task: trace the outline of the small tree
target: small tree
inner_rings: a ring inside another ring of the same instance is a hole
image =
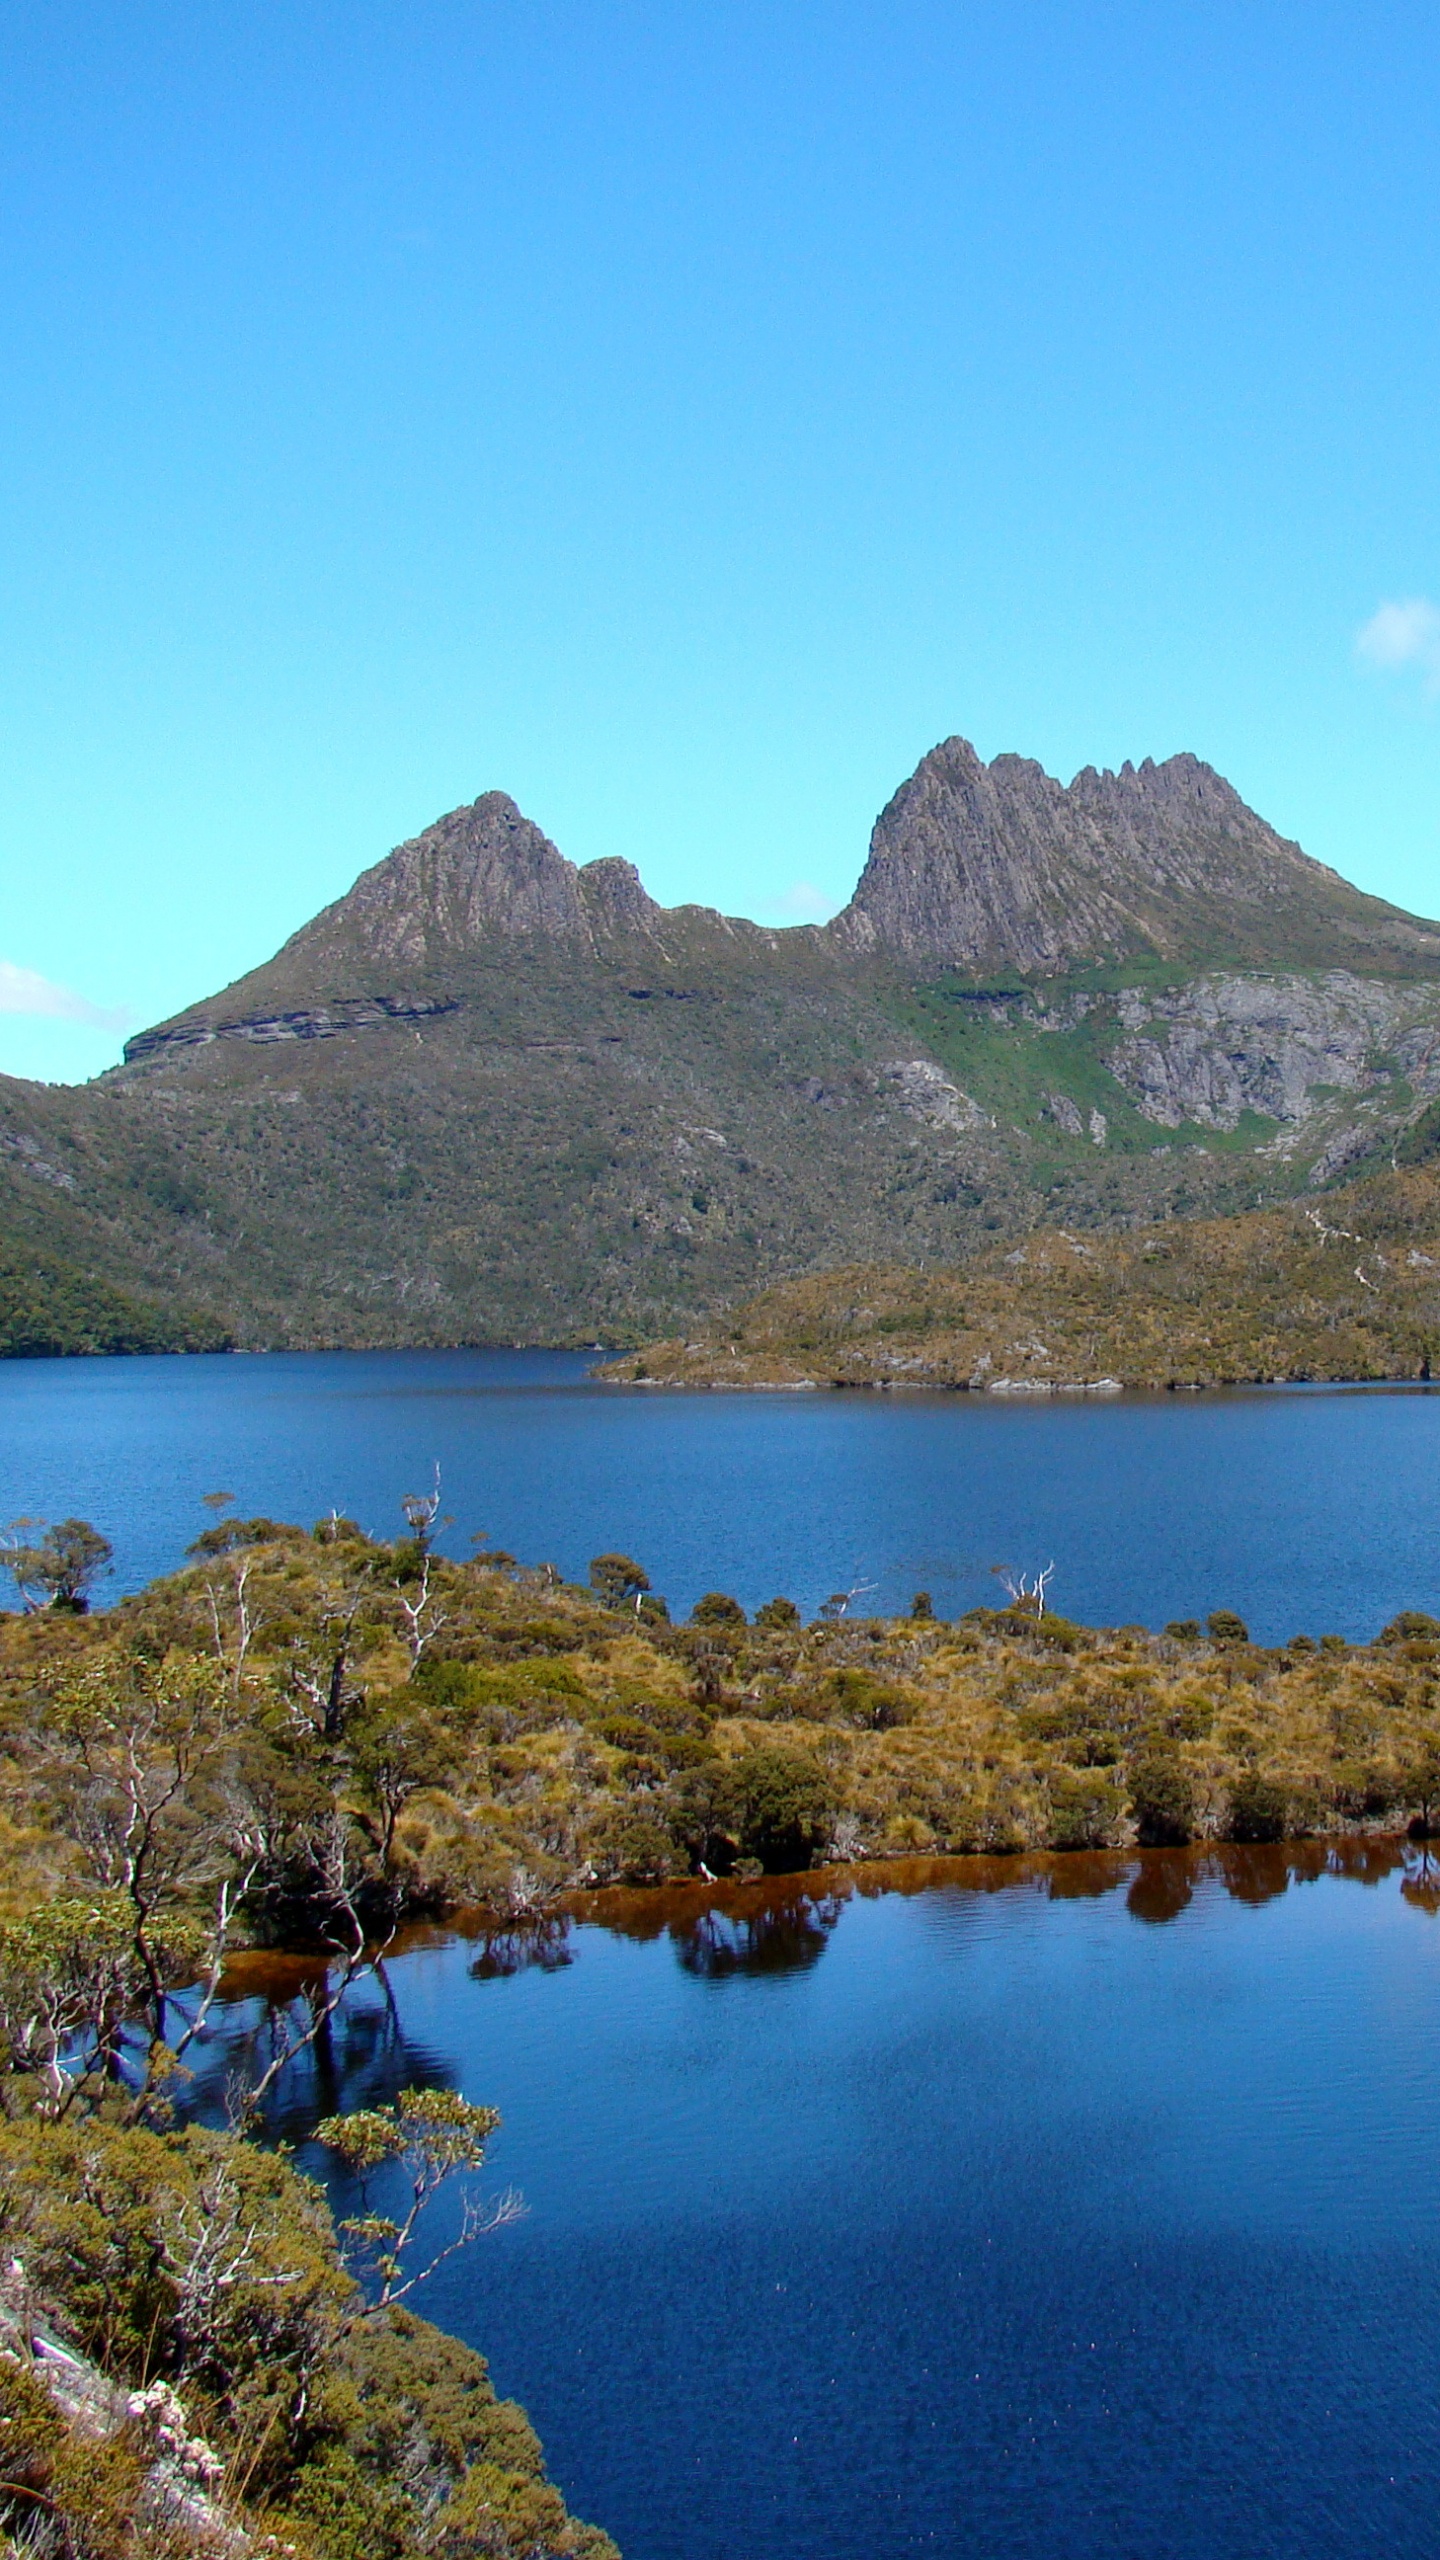
[[[1194,1786],[1189,1773],[1177,1753],[1152,1750],[1137,1758],[1129,1772],[1130,1803],[1138,1841],[1145,1846],[1170,1846],[1186,1844],[1193,1836],[1196,1817]]]
[[[435,1465],[433,1487],[429,1494],[410,1493],[403,1496],[400,1507],[414,1543],[422,1558],[429,1553],[441,1506],[441,1474],[438,1461]]]
[[[142,1947],[129,1896],[111,1889],[89,1898],[61,1897],[0,1925],[0,2043],[5,2069],[34,2077],[39,2115],[56,2121],[120,2076],[126,2029],[151,2000],[156,1977],[174,1983],[189,1981],[203,1968],[205,1932],[179,1914],[151,1930]]]
[[[634,1604],[637,1608],[641,1597],[652,1589],[650,1578],[643,1568],[631,1558],[619,1552],[608,1552],[592,1559],[589,1568],[590,1584],[604,1606],[617,1610]]]
[[[400,2302],[444,2262],[475,2239],[520,2217],[525,2206],[513,2189],[487,2205],[469,2189],[464,2191],[458,2236],[418,2267],[406,2262],[421,2214],[438,2189],[454,2176],[482,2169],[487,2142],[501,2122],[496,2109],[472,2104],[447,2089],[410,2088],[389,2106],[326,2119],[316,2127],[316,2138],[335,2152],[363,2184],[380,2168],[396,2167],[409,2183],[409,2205],[400,2220],[368,2210],[340,2224],[358,2275],[372,2286],[369,2310],[380,2310]]]
[[[1006,1591],[1012,1610],[1041,1619],[1045,1615],[1048,1587],[1055,1570],[1053,1559],[1046,1567],[1031,1575],[1016,1571],[1007,1566],[997,1566],[991,1569]]]
[[[1219,1609],[1210,1613],[1206,1621],[1206,1627],[1212,1642],[1218,1645],[1243,1644],[1249,1641],[1249,1633],[1246,1623],[1236,1612],[1226,1609]]]
[[[397,1825],[411,1799],[426,1788],[442,1786],[454,1774],[456,1742],[436,1716],[426,1712],[412,1692],[371,1697],[347,1728],[346,1742],[350,1764],[360,1796],[376,1817],[376,1844],[384,1871],[391,1869]]]
[[[1242,1776],[1232,1791],[1225,1836],[1233,1842],[1250,1844],[1277,1843],[1285,1837],[1288,1825],[1289,1806],[1287,1798],[1280,1785],[1254,1772]]]
[[[808,1753],[761,1745],[737,1756],[728,1773],[736,1829],[742,1852],[758,1859],[768,1872],[793,1872],[806,1868],[827,1836],[834,1805],[831,1788],[822,1769]]]
[[[695,1604],[691,1614],[691,1623],[698,1626],[744,1627],[747,1622],[745,1612],[740,1603],[729,1595],[718,1591],[712,1591],[703,1595]]]
[[[4,1561],[18,1587],[25,1610],[32,1612],[44,1606],[81,1615],[87,1610],[93,1581],[110,1569],[114,1551],[111,1542],[88,1521],[72,1517],[45,1529],[44,1537],[35,1543],[24,1542],[19,1533],[45,1524],[26,1520],[16,1522],[6,1540]]]
[[[857,1577],[848,1589],[832,1592],[821,1606],[819,1616],[825,1623],[836,1623],[846,1619],[857,1602],[872,1595],[878,1586],[872,1581],[863,1580],[857,1573]]]

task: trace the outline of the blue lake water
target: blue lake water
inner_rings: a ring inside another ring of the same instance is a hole
[[[868,1606],[892,1610],[924,1586],[945,1615],[998,1596],[990,1568],[1055,1565],[1052,1604],[1089,1623],[1147,1623],[1237,1608],[1263,1640],[1299,1631],[1370,1635],[1402,1606],[1440,1610],[1440,1390],[1317,1389],[1030,1404],[963,1395],[665,1393],[596,1385],[583,1354],[462,1351],[0,1362],[0,1517],[86,1515],[116,1542],[118,1591],[174,1566],[205,1519],[201,1496],[227,1489],[244,1511],[310,1521],[335,1506],[385,1535],[399,1529],[398,1500],[441,1464],[450,1549],[463,1554],[473,1531],[582,1580],[591,1554],[617,1546],[638,1557],[677,1611],[714,1586],[753,1606],[779,1590],[811,1611],[836,1588],[872,1583]]]
[[[317,2108],[371,2102],[424,2077],[503,2110],[492,2169],[524,2191],[529,2215],[448,2264],[418,2306],[489,2354],[498,2386],[526,2402],[571,2503],[615,2533],[628,2560],[1150,2560],[1324,2560],[1423,2543],[1440,2446],[1439,1922],[1412,1853],[1372,1846],[939,1863],[870,1876],[602,1898],[595,1918],[524,1937],[418,1945],[361,1986],[319,2075],[296,2076],[283,2127],[302,2140]],[[257,2006],[235,2010],[210,2057],[215,2090]]]

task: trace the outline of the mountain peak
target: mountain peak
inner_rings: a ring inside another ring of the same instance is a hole
[[[857,948],[881,948],[913,964],[982,969],[998,965],[1042,974],[1147,950],[1175,959],[1231,958],[1306,965],[1434,965],[1440,958],[1440,932],[1354,889],[1260,819],[1214,769],[1189,752],[1106,771],[1085,767],[1067,787],[1031,759],[1004,753],[986,765],[968,740],[954,736],[930,750],[877,819],[864,874],[834,931]]]
[[[359,946],[374,960],[415,971],[491,934],[539,934],[572,942],[586,939],[586,920],[575,868],[506,793],[493,790],[452,811],[362,873],[349,892],[294,936],[282,954],[313,954],[338,941]]]

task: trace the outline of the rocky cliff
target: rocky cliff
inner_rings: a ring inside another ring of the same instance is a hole
[[[986,765],[967,741],[956,736],[933,749],[880,815],[855,897],[834,929],[857,952],[884,950],[915,964],[1052,974],[1074,964],[1152,951],[1168,959],[1250,958],[1310,965],[1432,967],[1440,963],[1440,926],[1428,925],[1361,893],[1271,829],[1214,770],[1189,754],[1103,773],[1087,767],[1066,788],[1033,761],[1007,754]]]

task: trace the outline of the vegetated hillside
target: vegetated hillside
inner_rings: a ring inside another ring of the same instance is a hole
[[[768,1291],[697,1335],[652,1346],[601,1371],[616,1381],[719,1385],[933,1385],[1015,1393],[1106,1387],[1192,1387],[1244,1381],[1411,1378],[1440,1375],[1440,1171],[1387,1171],[1304,1203],[1222,1219],[1175,1220],[1114,1236],[1048,1229],[954,1269],[847,1267]]]
[[[89,1272],[52,1255],[0,1242],[0,1357],[42,1357],[74,1354],[215,1351],[229,1348],[229,1336],[218,1320],[133,1296]]]
[[[773,1281],[850,1262],[951,1263],[1050,1222],[1086,1231],[1252,1207],[1386,1159],[1440,1089],[1440,933],[1354,891],[1269,830],[1218,777],[1188,758],[1061,786],[1015,757],[983,767],[961,740],[936,750],[880,819],[857,898],[832,927],[772,931],[700,908],[660,909],[623,861],[574,866],[501,793],[488,794],[386,857],[261,969],[128,1044],[130,1065],[79,1090],[0,1082],[0,1228],[18,1244],[106,1274],[116,1288],[201,1308],[244,1345],[626,1341],[697,1324]]]

